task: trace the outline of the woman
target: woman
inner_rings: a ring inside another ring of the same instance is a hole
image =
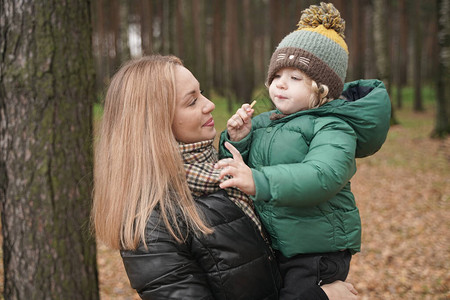
[[[104,114],[95,153],[95,180],[93,216],[97,237],[110,247],[120,250],[128,276],[132,285],[143,299],[278,299],[280,276],[270,248],[266,244],[253,222],[222,191],[194,200],[188,186],[178,143],[192,143],[213,139],[216,133],[211,113],[214,109],[214,104],[202,95],[198,82],[189,70],[184,67],[178,58],[171,56],[150,56],[129,62],[120,69],[112,80],[105,99]],[[350,284],[339,282],[309,291],[310,299],[327,299],[325,294],[352,299],[354,290]]]

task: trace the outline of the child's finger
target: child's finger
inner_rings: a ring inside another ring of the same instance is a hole
[[[243,109],[239,109],[236,113],[236,115],[237,115],[241,118],[244,123],[247,123],[251,118],[248,113],[248,112]]]
[[[243,125],[244,122],[243,121],[239,116],[235,114],[228,120],[227,125],[233,128],[238,128]]]
[[[241,109],[250,117],[253,115],[254,111],[253,106],[250,104],[246,104],[248,103],[244,104],[243,104]]]

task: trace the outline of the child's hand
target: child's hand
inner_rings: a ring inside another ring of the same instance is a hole
[[[248,195],[254,195],[256,191],[252,173],[251,169],[245,164],[238,150],[228,142],[225,142],[225,147],[230,151],[233,156],[233,158],[222,159],[216,163],[214,167],[222,169],[220,175],[220,179],[224,178],[225,176],[230,175],[232,178],[226,180],[221,183],[220,186],[222,188],[236,187]]]
[[[254,110],[250,104],[243,104],[241,108],[237,110],[236,114],[235,114],[228,120],[227,125],[227,130],[229,137],[231,141],[239,141],[248,135],[251,129],[251,118],[254,112]]]

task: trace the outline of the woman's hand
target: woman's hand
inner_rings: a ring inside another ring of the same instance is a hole
[[[251,118],[254,112],[250,104],[243,104],[241,108],[239,108],[235,114],[228,120],[227,125],[227,130],[229,137],[231,141],[239,141],[248,135],[251,129]]]
[[[229,143],[225,141],[225,146],[230,152],[233,156],[233,158],[222,159],[216,163],[214,167],[218,169],[222,169],[220,175],[220,179],[224,179],[223,178],[228,175],[232,177],[231,178],[224,180],[220,185],[221,188],[235,187],[248,195],[255,195],[255,186],[251,169],[245,164],[243,160],[241,155],[237,149]]]
[[[353,300],[358,299],[357,295],[358,293],[351,283],[339,281],[335,281],[335,282],[321,286],[321,287],[327,295],[330,300]]]

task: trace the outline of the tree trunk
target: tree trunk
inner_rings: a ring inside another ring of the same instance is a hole
[[[179,37],[177,47],[177,53],[179,57],[184,59],[185,55],[185,50],[184,35],[186,31],[185,28],[185,24],[183,10],[183,2],[181,1],[177,1],[176,6],[176,30],[177,34]]]
[[[450,114],[450,103],[449,99],[450,95],[450,0],[437,0],[438,16],[438,29],[439,35],[438,39],[439,45],[439,62],[437,74],[437,101],[436,124],[432,135],[436,137],[444,137],[450,133],[449,112]]]
[[[153,17],[152,12],[153,12],[151,0],[143,0],[139,2],[141,7],[139,12],[140,20],[141,31],[140,29],[141,37],[142,53],[145,55],[150,55],[153,51],[153,32],[152,23]]]
[[[252,24],[251,20],[252,20],[251,16],[254,12],[254,8],[250,0],[243,0],[242,3],[243,18],[244,24],[243,31],[239,34],[241,39],[242,51],[241,57],[243,57],[243,63],[242,68],[243,78],[244,82],[241,82],[242,90],[241,101],[251,103],[251,99],[254,86],[254,46],[254,33]]]
[[[95,239],[90,235],[89,218],[91,203],[92,181],[92,104],[95,98],[89,1],[23,1],[6,0],[1,2],[0,45],[3,54],[0,63],[0,129],[1,133],[0,184],[1,215],[3,240],[4,284],[4,299],[99,299]]]
[[[375,55],[376,59],[376,64],[378,68],[378,76],[384,83],[388,92],[390,93],[391,74],[390,65],[390,59],[388,43],[389,39],[388,31],[388,27],[386,22],[386,18],[388,11],[388,4],[387,0],[374,0],[374,14],[373,18],[374,26]],[[394,108],[391,102],[391,124],[398,124],[395,115]]]
[[[96,82],[96,91],[102,91],[109,76],[109,64],[108,53],[107,32],[105,32],[105,20],[105,11],[103,1],[105,0],[97,0],[94,6],[94,12],[96,16],[94,26],[94,51],[96,59],[95,60]]]
[[[213,58],[211,66],[213,70],[213,87],[219,94],[223,95],[225,90],[224,87],[224,44],[225,37],[224,24],[224,19],[225,5],[224,1],[220,0],[213,0],[213,13],[212,46]]]
[[[226,50],[225,55],[225,73],[224,77],[225,81],[225,96],[227,99],[227,106],[229,113],[233,112],[233,106],[232,104],[235,99],[237,91],[234,88],[235,79],[237,74],[235,74],[236,57],[237,37],[237,11],[236,9],[237,5],[236,0],[230,0],[226,2],[226,42],[225,46]]]
[[[350,46],[351,66],[349,77],[352,80],[360,79],[364,77],[364,64],[362,60],[362,52],[364,48],[363,44],[364,40],[361,36],[363,35],[364,29],[364,10],[360,8],[363,4],[361,0],[352,0],[352,31],[351,37],[352,37]]]
[[[421,22],[415,21],[413,27],[413,36],[414,40],[413,53],[413,76],[414,94],[413,107],[414,111],[418,112],[424,110],[422,103],[421,69],[421,52],[422,47],[421,28]],[[414,20],[421,20],[420,15],[420,0],[414,0]]]
[[[271,26],[270,24],[270,46],[271,54],[274,52],[277,46],[281,41],[284,36],[288,34],[288,32],[282,32],[283,28],[282,15],[280,18],[280,5],[282,5],[281,1],[273,0],[269,0],[269,8],[268,6],[269,12]],[[299,17],[300,20],[300,14]]]
[[[130,9],[129,5],[130,5],[128,0],[121,0],[119,3],[120,30],[120,47],[119,58],[120,64],[127,61],[131,58],[131,54],[129,42],[129,23]],[[115,70],[119,69],[119,65]]]
[[[406,6],[406,0],[399,0],[399,11],[398,9],[399,17],[399,48],[397,52],[398,64],[398,69],[397,67],[398,74],[397,97],[397,107],[401,109],[403,104],[402,93],[403,88],[406,84],[407,73],[408,41],[408,22]]]
[[[388,44],[389,40],[388,35],[388,29],[386,21],[386,16],[388,12],[387,7],[387,0],[374,0],[374,27],[375,49],[376,62],[378,70],[379,78],[384,81],[387,89],[390,90],[390,76],[389,51]]]
[[[206,75],[206,55],[205,26],[206,28],[205,13],[204,2],[199,0],[192,0],[192,13],[193,25],[194,47],[194,51],[196,55],[194,57],[194,65],[195,75],[199,81],[202,89],[208,91],[209,89],[207,82]]]

